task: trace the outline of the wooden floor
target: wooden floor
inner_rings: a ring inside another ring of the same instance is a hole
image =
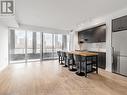
[[[59,65],[57,61],[44,61],[46,62],[38,63],[40,62],[36,62],[25,64],[14,64],[10,65],[4,70],[0,73],[0,95],[127,95],[127,77],[124,77],[117,75],[101,70],[99,70],[99,75],[92,73],[94,74],[88,74],[88,77],[86,78],[83,76],[79,76],[74,73],[76,72],[69,71],[68,68],[66,68],[61,65]]]

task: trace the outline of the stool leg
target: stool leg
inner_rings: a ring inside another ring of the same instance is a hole
[[[96,72],[98,75],[98,56],[96,56]]]
[[[87,77],[87,57],[84,58],[86,59],[85,62],[86,60],[85,65],[85,77]]]
[[[67,67],[67,58],[65,58],[65,67]]]
[[[60,55],[59,57],[59,64],[60,62]]]
[[[68,67],[70,70],[70,60],[68,58]]]

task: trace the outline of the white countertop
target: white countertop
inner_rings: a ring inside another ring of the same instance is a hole
[[[77,50],[80,51],[85,51],[98,52],[102,52],[106,53],[106,49],[92,49],[88,50]]]

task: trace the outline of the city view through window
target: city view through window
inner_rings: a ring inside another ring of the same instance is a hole
[[[26,62],[26,60],[29,61],[36,61],[43,60],[54,59],[58,58],[57,53],[58,50],[61,50],[67,48],[65,49],[69,49],[69,44],[67,40],[69,40],[69,35],[55,34],[39,32],[28,31],[18,30],[12,30],[11,29],[10,34],[9,38],[10,40],[9,46],[10,44],[10,51],[9,49],[10,55],[9,53],[10,59],[10,63],[22,62]],[[63,43],[64,40],[64,45]]]

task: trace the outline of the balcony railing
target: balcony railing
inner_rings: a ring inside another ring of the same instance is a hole
[[[33,49],[27,49],[27,53],[25,56],[25,49],[16,49],[12,50],[10,54],[11,56],[11,61],[25,60],[26,57],[29,61],[29,59],[45,59],[43,60],[50,59],[54,59],[58,58],[57,54],[57,50],[55,49],[56,50],[49,49],[43,50],[42,57],[43,58],[41,58],[40,49],[37,49],[35,54],[34,52],[33,54]]]

